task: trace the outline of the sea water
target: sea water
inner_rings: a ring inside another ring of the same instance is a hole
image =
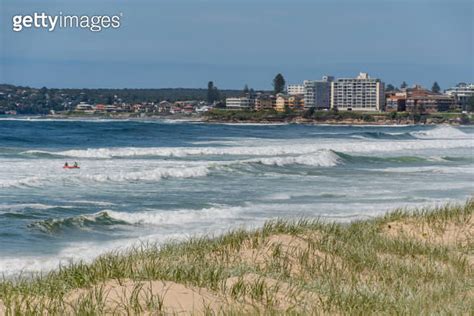
[[[442,126],[353,126],[226,124],[212,124],[160,120],[140,121],[16,119],[0,118],[0,273],[6,276],[48,271],[73,261],[90,261],[102,253],[144,243],[186,239],[192,236],[217,234],[240,227],[254,228],[273,218],[318,218],[322,220],[344,222],[375,217],[395,208],[410,208],[435,205],[447,202],[464,202],[474,192],[474,128]],[[66,170],[62,168],[66,161],[70,164],[77,162],[81,169]]]

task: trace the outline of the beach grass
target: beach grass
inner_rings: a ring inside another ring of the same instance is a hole
[[[91,263],[73,263],[46,274],[5,279],[0,282],[0,313],[11,315],[39,315],[154,314],[220,314],[224,315],[261,314],[468,314],[474,310],[474,199],[462,204],[449,204],[437,207],[414,210],[396,210],[382,217],[352,222],[348,224],[326,222],[318,219],[274,220],[255,230],[235,230],[220,236],[204,236],[178,242],[171,241],[162,245],[144,244],[123,252],[111,252],[101,256]]]

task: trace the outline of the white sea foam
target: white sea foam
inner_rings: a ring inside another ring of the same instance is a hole
[[[0,179],[0,188],[8,188],[13,187],[17,188],[22,187],[36,187],[41,185],[42,181],[41,177],[35,176],[31,176],[33,177],[27,177],[20,179]]]
[[[338,155],[332,151],[328,150],[323,150],[315,153],[296,156],[274,157],[267,157],[255,159],[253,161],[261,163],[265,165],[283,166],[295,164],[324,167],[332,167],[342,163],[342,159]]]
[[[374,169],[376,170],[385,172],[396,173],[428,173],[451,174],[474,174],[474,167],[467,167],[445,166],[419,166],[417,167],[393,167],[382,169]]]
[[[0,204],[0,211],[14,211],[14,212],[23,210],[27,208],[31,209],[40,210],[45,210],[53,208],[61,207],[62,208],[72,208],[72,206],[70,206],[48,205],[39,203],[22,203],[18,204]]]
[[[157,210],[151,210],[147,211],[130,213],[126,212],[120,212],[108,210],[102,211],[107,213],[112,219],[123,221],[132,224],[164,225],[183,225],[196,222],[210,221],[235,218],[240,212],[246,209],[244,207],[236,206],[232,207],[228,206],[217,206],[196,210],[188,209],[171,211]]]
[[[213,156],[231,155],[264,156],[298,155],[312,153],[322,150],[330,150],[349,153],[365,153],[392,152],[406,150],[433,149],[469,148],[474,146],[474,140],[469,137],[460,139],[438,140],[433,139],[415,140],[379,141],[340,141],[336,142],[322,141],[314,141],[310,143],[286,142],[282,141],[280,145],[275,144],[271,146],[246,146],[224,147],[155,147],[143,148],[133,147],[111,148],[100,148],[80,150],[71,150],[56,152],[31,150],[23,153],[28,154],[48,154],[68,157],[83,158],[98,158],[106,159],[124,157],[142,157],[151,156],[164,157]]]
[[[115,205],[114,203],[110,202],[103,201],[99,201],[81,200],[72,200],[74,201],[69,201],[69,203],[86,204],[92,205],[105,206],[111,206]]]
[[[171,178],[188,178],[201,177],[206,176],[209,172],[209,168],[202,166],[196,167],[167,168],[164,167],[157,168],[150,170],[131,172],[126,172],[120,171],[116,173],[101,174],[89,175],[82,176],[82,177],[99,182],[105,182],[112,181],[116,182],[139,181],[158,181],[162,179]]]
[[[438,126],[431,130],[423,131],[411,132],[410,134],[418,138],[423,139],[448,139],[465,138],[469,138],[473,139],[473,136],[465,133],[459,129],[449,126]]]

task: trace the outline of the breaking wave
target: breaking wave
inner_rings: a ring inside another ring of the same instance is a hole
[[[48,219],[35,222],[28,225],[29,228],[37,229],[45,233],[58,233],[64,230],[77,228],[82,229],[92,228],[95,226],[127,225],[128,223],[119,219],[114,218],[109,215],[107,211],[103,211],[101,212],[89,215],[83,215],[72,217],[56,219]]]
[[[456,128],[449,126],[440,126],[433,129],[427,131],[423,131],[411,132],[410,134],[417,138],[424,139],[445,139],[468,138],[472,138],[472,136]]]
[[[260,163],[264,165],[281,166],[291,165],[295,164],[312,166],[325,167],[332,167],[343,163],[343,159],[339,155],[333,151],[329,150],[323,150],[313,153],[296,156],[274,157],[267,157],[249,160],[251,162],[255,162]]]
[[[151,170],[132,172],[121,172],[113,174],[108,174],[90,175],[84,176],[88,179],[98,182],[107,182],[111,181],[116,182],[151,181],[159,181],[163,179],[172,178],[187,178],[202,177],[207,176],[210,171],[209,167],[201,166],[196,167],[170,168],[161,167]]]
[[[45,233],[59,233],[68,229],[76,229],[85,230],[97,227],[120,225],[181,225],[192,222],[214,221],[216,219],[225,219],[235,217],[238,212],[245,208],[238,206],[217,206],[201,209],[188,209],[168,211],[158,210],[153,210],[129,213],[110,210],[105,210],[92,214],[82,215],[65,218],[53,218],[34,222],[28,225],[29,228],[37,229]]]
[[[36,176],[32,176],[34,177],[28,177],[21,179],[12,180],[4,179],[0,179],[0,188],[4,188],[17,187],[15,188],[24,187],[36,187],[41,185],[41,178]]]
[[[154,147],[144,148],[134,147],[112,148],[100,148],[80,150],[71,150],[55,152],[32,150],[22,153],[27,155],[42,156],[81,158],[104,159],[135,157],[176,157],[199,156],[221,156],[225,155],[244,156],[267,156],[298,155],[314,153],[320,150],[331,150],[339,152],[352,153],[383,152],[391,152],[403,150],[434,149],[466,148],[473,146],[473,139],[459,130],[465,137],[458,137],[443,141],[433,139],[417,140],[399,140],[387,142],[373,141],[331,142],[297,144],[293,143],[284,145],[264,146],[208,147]],[[434,138],[433,134],[427,134],[426,138]]]

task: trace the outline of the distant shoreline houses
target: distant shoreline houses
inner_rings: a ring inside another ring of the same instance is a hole
[[[87,114],[123,113],[150,114],[190,114],[207,112],[210,108],[213,108],[203,101],[182,101],[170,102],[165,100],[160,102],[148,102],[132,104],[123,103],[110,105],[100,104],[91,105],[86,102],[81,102],[75,106],[75,111]]]

